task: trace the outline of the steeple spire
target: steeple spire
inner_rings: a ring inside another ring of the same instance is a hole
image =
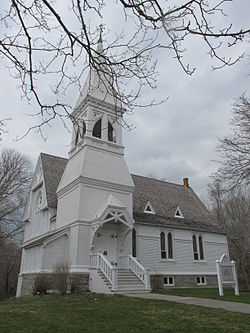
[[[99,36],[97,50],[98,53],[102,53],[103,51],[103,44],[102,35],[104,28],[103,24],[100,24],[99,27],[99,32],[100,30]]]
[[[117,108],[122,109],[121,102],[115,97],[114,88],[112,84],[113,80],[106,56],[104,52],[102,35],[104,27],[101,23],[99,27],[99,38],[97,44],[97,48],[94,53],[95,61],[95,69],[91,64],[88,76],[76,104],[75,109],[77,109],[81,104],[88,96],[113,105]]]

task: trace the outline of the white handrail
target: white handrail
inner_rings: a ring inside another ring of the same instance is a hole
[[[148,270],[144,268],[142,264],[137,261],[133,256],[129,255],[128,258],[128,268],[132,270],[135,275],[144,283],[145,287],[145,289],[150,289],[149,276]]]
[[[105,257],[100,253],[98,255],[97,268],[101,270],[101,271],[110,283],[112,287],[113,291],[117,289],[117,271]]]

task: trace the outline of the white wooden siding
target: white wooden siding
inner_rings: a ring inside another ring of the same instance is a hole
[[[63,264],[68,264],[68,236],[64,235],[52,241],[47,244],[44,249],[44,269],[52,270],[55,268],[56,264],[65,263]]]
[[[85,226],[80,226],[79,229],[78,237],[77,256],[77,264],[80,265],[89,265],[89,256],[90,236],[90,226]]]
[[[152,272],[157,273],[185,274],[199,273],[216,273],[216,267],[215,263],[221,256],[224,253],[228,254],[228,248],[225,235],[215,234],[203,232],[199,233],[195,232],[196,235],[202,235],[203,239],[204,256],[204,261],[195,261],[193,255],[192,236],[194,232],[187,230],[179,230],[177,229],[173,230],[156,227],[143,226],[141,224],[137,230],[139,234],[137,247],[139,248],[138,254],[138,258],[141,263]],[[166,235],[169,230],[173,233],[174,252],[174,256],[173,260],[162,260],[160,256],[160,232],[165,231]]]
[[[41,270],[42,260],[42,247],[41,245],[26,249],[23,250],[22,264],[21,269],[21,273],[30,272],[37,272]]]

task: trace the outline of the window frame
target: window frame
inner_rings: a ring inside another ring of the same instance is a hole
[[[150,201],[148,201],[145,207],[143,212],[147,214],[156,214],[154,209]],[[147,210],[148,207],[150,210]]]
[[[99,120],[98,118],[94,124],[92,131],[92,137],[100,139],[102,139],[102,117],[99,118]],[[101,136],[94,135],[94,132],[95,128],[100,122],[100,131],[99,135]]]
[[[205,262],[204,245],[204,238],[202,234],[192,234],[192,248],[193,258],[194,262]]]
[[[171,287],[175,286],[175,281],[174,276],[163,276],[163,283],[164,287]],[[170,283],[169,279],[172,279],[172,283]],[[167,279],[167,283],[165,283],[165,279]]]
[[[114,127],[111,122],[112,121],[108,120],[108,138],[107,138],[109,142],[117,143],[116,142],[116,133]]]
[[[167,260],[165,259],[167,259],[166,244],[166,240],[165,233],[166,232],[162,231],[160,233],[160,255],[161,259]]]
[[[205,285],[207,285],[207,281],[206,276],[196,276],[196,282],[198,286]],[[204,282],[201,281],[204,280]]]
[[[174,217],[181,219],[184,219],[184,217],[181,210],[179,206],[176,207],[178,208],[176,208]],[[177,211],[179,213],[177,216]]]
[[[173,231],[169,230],[160,230],[160,237],[159,235],[160,240],[159,244],[160,258],[161,261],[175,261],[174,256],[175,251],[174,250],[174,235]],[[170,250],[169,239],[169,235],[171,235],[171,251],[168,250]],[[164,249],[163,246],[162,248],[163,243],[164,240]],[[171,256],[169,255],[171,252]],[[164,236],[164,239],[163,238]]]

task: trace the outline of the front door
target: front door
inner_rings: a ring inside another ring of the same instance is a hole
[[[99,252],[103,254],[112,265],[117,266],[117,258],[118,250],[117,248],[118,244],[117,240],[118,236],[118,231],[115,227],[114,225],[106,223],[102,227],[99,231],[97,231],[95,248],[96,252]]]

